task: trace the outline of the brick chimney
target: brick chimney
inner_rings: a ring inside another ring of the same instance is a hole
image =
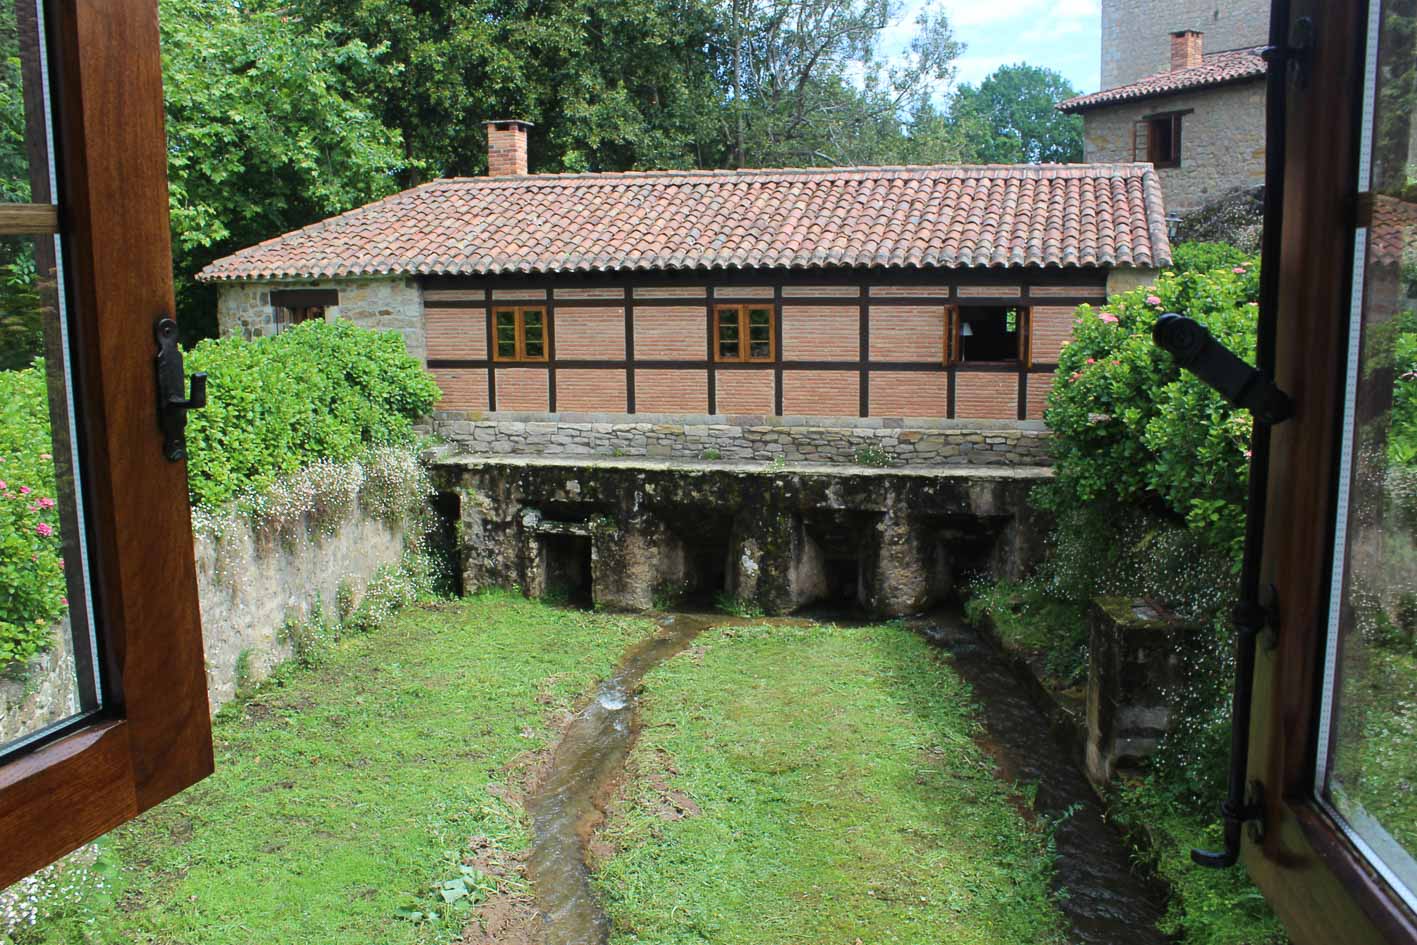
[[[1172,72],[1202,65],[1203,52],[1203,33],[1195,30],[1182,30],[1171,33],[1171,57],[1170,68]]]
[[[527,150],[527,130],[532,123],[519,120],[498,120],[482,122],[486,128],[488,147],[488,176],[526,175],[528,171]]]

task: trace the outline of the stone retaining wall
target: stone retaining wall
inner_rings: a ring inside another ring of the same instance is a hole
[[[264,535],[245,522],[230,522],[220,538],[206,533],[194,537],[210,706],[213,713],[235,696],[239,683],[254,683],[268,676],[274,667],[292,655],[289,643],[282,639],[281,630],[287,618],[309,616],[318,601],[325,614],[334,615],[339,584],[348,583],[357,601],[378,567],[399,564],[404,550],[404,531],[356,510],[328,534],[307,525],[284,538]],[[54,645],[12,678],[0,677],[0,746],[77,713],[72,636],[66,619],[54,628]]]
[[[708,460],[911,466],[1051,466],[1050,433],[1038,423],[971,421],[933,421],[907,422],[880,420],[835,421],[825,418],[702,417],[640,415],[595,415],[525,418],[512,414],[489,416],[445,411],[436,415],[428,429],[467,453],[495,455],[608,456]]]

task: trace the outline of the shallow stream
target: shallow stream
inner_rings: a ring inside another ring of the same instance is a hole
[[[1021,784],[1037,784],[1034,812],[1055,822],[1057,858],[1054,887],[1070,928],[1069,945],[1164,945],[1170,940],[1155,928],[1165,909],[1166,889],[1141,874],[1124,839],[1106,819],[1101,803],[1062,745],[1053,738],[1050,725],[1005,661],[955,614],[943,613],[912,624],[952,657],[953,664],[974,690],[987,734],[983,744],[997,762],[1000,777]],[[526,800],[533,827],[528,871],[543,919],[546,945],[606,945],[611,924],[596,900],[585,853],[588,842],[601,817],[600,804],[621,773],[636,732],[637,692],[646,673],[687,648],[702,631],[719,624],[748,622],[716,615],[672,615],[661,618],[656,633],[629,648],[611,677],[599,684],[589,702],[571,719],[541,780]]]

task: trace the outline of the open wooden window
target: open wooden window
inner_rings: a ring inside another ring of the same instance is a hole
[[[714,343],[715,361],[770,362],[774,360],[776,340],[772,307],[760,304],[718,305],[715,310],[715,336]]]
[[[954,306],[947,310],[946,355],[947,363],[1011,363],[1027,361],[1027,308],[1014,305],[968,305]]]
[[[1235,832],[1244,862],[1298,945],[1417,942],[1416,820],[1410,796],[1417,760],[1411,741],[1413,679],[1411,638],[1414,524],[1406,497],[1412,469],[1410,394],[1417,341],[1416,307],[1401,275],[1417,248],[1417,210],[1408,183],[1417,110],[1408,83],[1417,53],[1402,5],[1381,1],[1344,3],[1298,0],[1276,6],[1271,41],[1284,47],[1295,36],[1319,37],[1308,49],[1302,82],[1292,69],[1272,69],[1267,92],[1270,121],[1268,195],[1281,201],[1267,208],[1259,365],[1272,360],[1276,383],[1295,398],[1295,416],[1255,441],[1256,462],[1267,460],[1266,499],[1249,510],[1264,530],[1258,582],[1270,615],[1257,648],[1249,700],[1248,763],[1235,780],[1254,805]]]
[[[494,360],[511,362],[522,361],[546,361],[548,357],[546,335],[547,330],[546,309],[541,306],[521,306],[517,307],[496,307],[493,311]]]
[[[1181,166],[1182,118],[1188,112],[1178,111],[1147,116],[1133,124],[1133,161],[1148,162],[1159,168],[1175,168]]]
[[[5,157],[29,168],[28,186],[0,195],[0,221],[2,252],[28,253],[34,264],[36,304],[5,309],[7,318],[37,318],[53,434],[53,495],[41,496],[34,487],[14,509],[34,517],[12,533],[59,539],[62,570],[35,568],[52,606],[62,593],[50,645],[72,647],[74,690],[50,719],[0,739],[0,887],[4,887],[190,785],[212,770],[212,752],[185,465],[167,461],[157,417],[154,323],[173,312],[164,121],[156,2],[149,0],[115,3],[54,1],[14,3],[25,119],[24,144]],[[32,463],[25,475],[49,481],[50,470]],[[20,478],[8,474],[4,488],[19,491]]]

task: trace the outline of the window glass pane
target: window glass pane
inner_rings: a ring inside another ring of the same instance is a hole
[[[770,330],[771,320],[771,314],[770,310],[764,309],[750,309],[748,313],[748,318],[750,330],[761,328],[765,330]]]
[[[495,340],[497,356],[503,358],[515,358],[517,354],[516,312],[512,310],[504,310],[495,312]]]
[[[1356,237],[1355,277],[1340,505],[1319,749],[1319,780],[1323,798],[1353,840],[1400,891],[1417,889],[1417,702],[1417,201],[1412,200],[1415,158],[1411,76],[1417,57],[1411,30],[1384,20],[1376,49],[1371,47],[1363,174],[1360,188],[1370,192],[1371,219]]]
[[[4,237],[0,239],[0,754],[8,753],[98,707],[101,693],[95,670],[95,636],[90,617],[80,481],[70,434],[74,423],[67,332],[59,290],[61,270],[55,238]]]
[[[53,203],[50,181],[48,124],[45,119],[47,90],[44,78],[44,53],[38,28],[37,3],[32,0],[0,0],[0,202]]]

